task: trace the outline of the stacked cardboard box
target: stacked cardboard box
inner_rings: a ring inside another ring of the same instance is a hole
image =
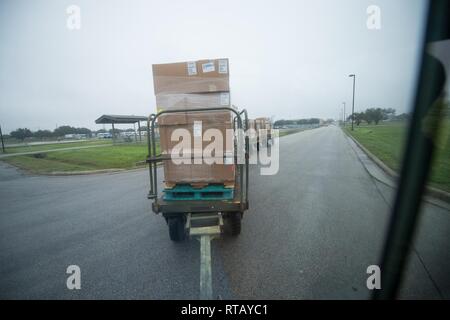
[[[155,95],[164,94],[204,93],[209,92],[229,92],[229,82],[228,59],[217,59],[215,60],[203,60],[191,62],[185,62],[153,65],[153,74]]]
[[[253,121],[255,121],[255,128],[261,145],[266,145],[268,140],[271,140],[272,136],[271,137],[272,131],[272,126],[271,122],[269,118],[261,117],[262,118],[257,118]],[[261,130],[266,130],[264,135]]]
[[[161,153],[170,155],[174,147],[180,141],[172,141],[172,133],[177,129],[185,129],[190,133],[192,150],[192,155],[199,150],[193,150],[194,145],[202,145],[203,150],[211,141],[202,141],[203,134],[209,129],[217,129],[223,134],[223,148],[215,155],[218,162],[223,162],[223,164],[208,164],[204,163],[198,164],[176,164],[171,161],[164,161],[165,182],[168,187],[182,183],[200,184],[205,183],[222,183],[231,187],[234,183],[235,168],[231,161],[233,153],[233,147],[232,134],[227,137],[227,129],[233,129],[231,111],[204,111],[200,112],[185,112],[160,115],[158,121],[161,143]],[[157,112],[168,110],[180,110],[222,107],[230,107],[228,59],[218,59],[153,65],[154,88],[156,99]],[[228,155],[230,160],[223,160],[223,154]]]
[[[251,153],[253,153],[256,149],[257,135],[256,128],[256,124],[254,119],[248,119],[248,127],[249,131],[247,132],[249,139],[249,144]]]

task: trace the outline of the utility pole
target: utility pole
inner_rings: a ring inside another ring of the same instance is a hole
[[[355,87],[356,75],[354,74],[350,74],[349,77],[353,77],[353,95],[352,112],[352,125],[351,129],[353,132],[354,128],[354,110],[355,94]]]

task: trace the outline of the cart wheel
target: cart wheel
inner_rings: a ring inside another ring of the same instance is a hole
[[[186,235],[185,228],[185,223],[183,218],[179,217],[171,217],[173,218],[168,218],[168,222],[170,239],[175,242],[179,242],[184,240]]]
[[[236,236],[240,234],[241,232],[241,227],[242,213],[240,212],[235,212],[228,214],[227,218],[229,227],[229,232],[232,236]]]

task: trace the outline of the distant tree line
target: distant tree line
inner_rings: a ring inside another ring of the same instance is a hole
[[[27,138],[35,138],[39,139],[52,138],[61,138],[68,134],[84,134],[88,137],[91,137],[94,132],[95,134],[102,133],[106,133],[108,132],[112,134],[114,130],[110,129],[108,130],[102,129],[95,131],[93,131],[87,128],[78,128],[64,125],[57,128],[52,131],[50,130],[42,130],[32,131],[27,128],[20,128],[13,131],[8,135],[3,135],[6,137],[11,137],[23,141]],[[115,128],[113,133],[117,134],[121,132],[134,132],[134,129],[130,128],[126,129],[119,129]]]
[[[22,141],[28,138],[35,138],[39,139],[52,138],[59,138],[63,137],[67,134],[84,134],[88,137],[91,137],[94,132],[95,134],[102,133],[113,133],[112,129],[107,130],[103,129],[93,131],[87,128],[78,128],[65,125],[57,128],[52,131],[50,130],[42,130],[32,131],[27,128],[20,128],[13,131],[8,135],[3,135],[6,137],[11,137]],[[126,129],[121,129],[115,128],[114,131],[115,134],[119,134],[121,132],[134,132],[134,129],[130,128]],[[146,130],[146,127],[141,127],[141,131]]]
[[[86,134],[88,137],[92,135],[92,130],[85,128],[77,128],[69,126],[61,126],[52,131],[48,130],[42,130],[32,131],[27,128],[20,128],[13,131],[8,135],[11,137],[22,141],[28,138],[32,137],[40,139],[45,138],[56,138],[63,137],[67,134]]]
[[[275,121],[274,124],[274,126],[278,126],[295,125],[317,124],[320,124],[320,119],[318,118],[312,118],[308,119],[304,119],[288,120],[283,120],[285,119]]]
[[[364,121],[370,124],[374,123],[376,126],[380,121],[385,120],[395,120],[393,121],[407,120],[410,118],[410,114],[406,113],[403,113],[399,115],[396,115],[396,110],[392,108],[383,109],[381,108],[369,108],[362,112],[354,112],[354,123],[358,126]],[[352,115],[347,116],[347,121],[352,121]]]

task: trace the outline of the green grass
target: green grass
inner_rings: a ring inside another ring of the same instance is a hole
[[[282,129],[280,130],[279,131],[278,135],[281,139],[281,137],[291,134],[297,133],[304,130],[299,129]]]
[[[148,153],[146,144],[124,144],[122,145],[113,145],[103,147],[50,152],[46,154],[45,158],[36,158],[32,155],[28,155],[16,156],[3,159],[6,162],[26,170],[36,173],[44,174],[54,172],[86,171],[108,169],[130,169],[141,165],[146,158]]]
[[[42,144],[40,145],[27,145],[11,147],[6,147],[5,152],[9,154],[14,153],[42,151],[65,148],[78,147],[97,145],[112,144],[112,139],[102,139],[100,140],[92,140],[63,143]]]
[[[379,125],[368,125],[354,126],[354,131],[351,131],[349,124],[344,129],[347,133],[351,135],[365,147],[394,171],[399,172],[402,158],[407,130],[407,122],[393,122]],[[431,186],[450,192],[450,139],[447,139],[443,145],[438,148],[433,161],[431,176],[429,180]],[[450,120],[447,120],[447,128],[450,124]]]
[[[402,122],[400,123],[394,123],[387,125],[368,125],[354,126],[354,130],[352,133],[350,125],[345,126],[345,130],[355,138],[389,167],[398,172],[402,157],[404,142],[406,131],[406,124]]]

